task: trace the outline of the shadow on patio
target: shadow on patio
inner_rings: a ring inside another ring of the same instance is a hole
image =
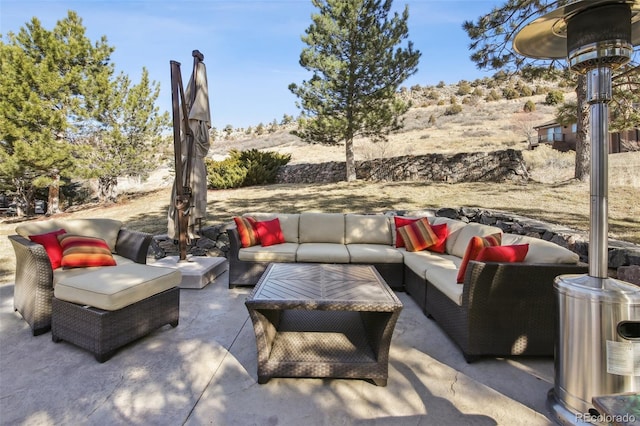
[[[13,309],[13,284],[0,287],[0,424],[146,424],[169,425],[194,424],[243,425],[430,424],[516,425],[550,424],[545,407],[546,393],[553,385],[553,359],[484,359],[468,365],[459,351],[433,321],[429,320],[405,293],[397,293],[404,306],[396,327],[391,346],[388,386],[380,388],[364,380],[321,379],[272,379],[265,385],[257,384],[255,339],[244,301],[249,292],[246,288],[228,290],[226,272],[202,290],[181,290],[180,324],[176,329],[166,326],[146,337],[123,348],[104,364],[97,363],[92,355],[67,343],[52,343],[50,332],[34,338],[28,326]]]

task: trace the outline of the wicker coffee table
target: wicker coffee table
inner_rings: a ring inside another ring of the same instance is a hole
[[[245,303],[252,320],[256,337],[258,362],[258,383],[264,384],[272,377],[300,377],[355,378],[369,379],[379,386],[387,384],[389,349],[394,328],[403,305],[373,266],[348,264],[274,263],[268,267]]]

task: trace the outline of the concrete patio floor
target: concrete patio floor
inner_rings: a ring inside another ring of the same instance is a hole
[[[553,360],[549,358],[502,359],[488,358],[468,365],[458,349],[431,319],[427,318],[407,294],[397,293],[404,305],[391,344],[388,386],[378,387],[365,380],[321,379],[272,379],[265,385],[257,385],[255,337],[244,302],[250,288],[228,289],[228,274],[224,273],[203,289],[181,289],[180,324],[176,329],[166,326],[146,337],[123,348],[104,364],[98,363],[90,353],[64,342],[52,343],[50,332],[34,338],[27,324],[13,309],[13,284],[0,286],[0,425],[108,425],[129,424],[152,425],[347,425],[543,425],[552,424],[545,406],[547,392],[553,385]]]

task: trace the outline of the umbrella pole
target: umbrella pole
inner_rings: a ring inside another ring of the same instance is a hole
[[[184,104],[184,94],[182,90],[182,83],[180,71],[180,63],[174,60],[170,61],[171,69],[172,101],[173,125],[175,169],[175,192],[176,190],[175,204],[178,214],[177,222],[180,261],[186,260],[186,234],[188,223],[188,218],[186,213],[190,204],[191,190],[188,186],[184,186],[182,180],[182,148],[180,124],[180,100]]]

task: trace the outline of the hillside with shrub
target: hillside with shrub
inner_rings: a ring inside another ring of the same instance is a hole
[[[575,98],[574,88],[563,83],[540,80],[528,83],[521,79],[508,79],[499,76],[447,85],[442,82],[434,86],[416,86],[402,89],[398,95],[412,102],[412,108],[404,115],[404,128],[388,136],[388,141],[375,143],[366,138],[359,138],[354,142],[356,161],[405,155],[419,155],[433,153],[455,153],[499,150],[508,148],[527,150],[530,142],[538,139],[534,126],[554,120],[557,107],[561,103]],[[231,151],[261,150],[290,156],[290,164],[309,163],[345,160],[344,146],[328,146],[304,142],[290,132],[298,127],[296,121],[286,115],[281,122],[244,129],[231,130],[231,126],[226,126],[224,131],[213,129],[213,140],[209,155],[212,160],[225,160]],[[255,132],[257,128],[262,129],[260,133]]]

